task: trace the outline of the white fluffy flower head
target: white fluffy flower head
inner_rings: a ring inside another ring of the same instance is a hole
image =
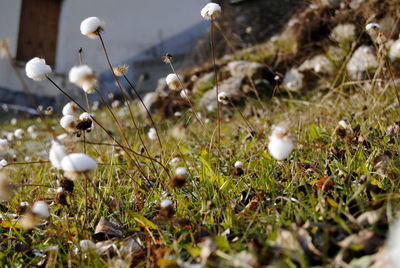
[[[242,168],[243,166],[243,162],[239,161],[236,161],[234,165],[235,168]]]
[[[221,6],[215,3],[208,3],[201,11],[201,15],[204,19],[209,20],[215,19],[219,17],[221,13]]]
[[[83,113],[79,116],[80,121],[81,120],[91,120],[92,117],[91,114],[90,114],[86,112],[85,112]]]
[[[188,174],[186,168],[184,167],[178,167],[175,172],[175,175],[178,176],[182,176],[187,177]]]
[[[339,126],[345,129],[347,128],[347,124],[344,120],[340,120],[338,123]]]
[[[94,92],[97,86],[97,82],[94,76],[93,70],[87,65],[79,65],[81,66],[76,66],[72,67],[69,73],[69,81],[72,83],[76,84],[77,86],[82,88],[86,93],[90,94]]]
[[[52,70],[50,66],[46,64],[45,60],[37,57],[35,57],[27,62],[25,67],[26,75],[30,78],[37,81],[40,81],[46,78],[46,75],[51,74]]]
[[[64,145],[62,145],[56,141],[52,141],[52,145],[49,152],[49,159],[53,167],[54,167],[57,169],[61,169],[61,162],[63,158],[68,154]]]
[[[166,208],[172,206],[173,202],[169,199],[166,199],[162,200],[160,204],[161,208]]]
[[[271,136],[270,134],[268,148],[270,155],[274,158],[278,160],[283,160],[287,158],[290,154],[292,151],[294,147],[292,139],[289,137],[288,132],[285,128],[278,126],[273,126]]]
[[[89,156],[85,154],[81,153],[73,153],[64,157],[61,162],[61,167],[64,171],[69,172],[84,172],[97,169],[97,165],[96,161]]]
[[[180,81],[182,78],[182,77],[177,75],[173,73],[170,73],[166,78],[166,82],[168,86],[171,90],[175,90],[179,89],[180,85]]]
[[[38,215],[43,218],[48,218],[50,215],[48,206],[46,202],[42,201],[38,201],[33,204],[31,212],[37,215]]]
[[[92,39],[94,39],[97,37],[98,33],[104,30],[104,22],[102,21],[97,17],[89,17],[87,18],[81,22],[80,26],[80,30],[83,35],[87,36]]]
[[[24,136],[24,130],[22,129],[16,129],[14,133],[14,136],[18,139],[22,139]]]
[[[75,131],[76,121],[74,116],[70,115],[66,115],[61,118],[60,123],[61,127],[62,127],[66,130],[70,132],[71,132]]]
[[[77,105],[73,102],[70,102],[68,103],[64,106],[62,110],[62,114],[65,116],[66,115],[72,115],[72,116],[76,113],[78,109]]]
[[[149,139],[154,140],[157,138],[157,134],[155,129],[154,128],[150,128],[148,134]]]

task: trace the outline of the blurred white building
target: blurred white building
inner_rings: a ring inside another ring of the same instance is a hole
[[[191,42],[200,35],[207,31],[207,24],[203,22],[200,13],[201,8],[209,1],[204,0],[60,0],[1,0],[0,7],[0,39],[8,39],[10,51],[23,72],[26,61],[35,56],[44,57],[54,70],[56,80],[65,86],[71,87],[64,79],[72,66],[79,64],[78,49],[82,46],[84,62],[91,66],[99,74],[107,74],[107,67],[104,55],[99,40],[91,40],[81,34],[79,29],[81,21],[87,17],[96,16],[102,19],[105,23],[105,31],[103,35],[113,65],[124,63],[132,64],[136,61],[142,61],[161,58],[166,52],[172,53],[184,53],[191,48]],[[10,102],[13,97],[12,92],[22,91],[21,85],[6,59],[1,59],[0,64],[0,102]],[[36,95],[54,96],[59,93],[46,81],[37,82],[26,79],[27,84]]]

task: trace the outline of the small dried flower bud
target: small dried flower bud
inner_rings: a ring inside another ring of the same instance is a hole
[[[164,57],[163,59],[164,63],[171,63],[173,59],[173,56],[171,54],[167,53]]]
[[[173,216],[175,212],[173,206],[173,202],[169,199],[163,199],[160,204],[161,208],[159,212],[159,217],[162,218],[169,219]]]
[[[119,65],[113,69],[116,76],[121,77],[126,75],[128,71],[129,68],[128,65],[124,64],[125,65]]]
[[[52,115],[54,110],[55,109],[51,106],[48,106],[45,110],[45,112],[44,110],[45,115]]]
[[[21,202],[17,210],[17,214],[21,215],[27,212],[29,208],[29,203],[27,202]]]

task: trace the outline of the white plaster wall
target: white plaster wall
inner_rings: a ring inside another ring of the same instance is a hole
[[[140,53],[144,50],[158,43],[162,40],[173,36],[201,22],[200,9],[210,1],[206,0],[71,0],[63,0],[60,18],[55,72],[61,76],[67,74],[70,68],[79,63],[77,51],[79,47],[83,48],[84,61],[99,73],[107,69],[105,58],[99,40],[93,40],[81,35],[79,28],[81,21],[90,16],[97,16],[105,22],[104,40],[108,49],[112,64],[117,64]],[[0,39],[10,39],[10,49],[14,57],[16,53],[19,23],[21,0],[0,0]],[[12,89],[22,90],[20,83],[11,68],[7,60],[2,59],[0,63],[0,86]],[[57,95],[57,91],[46,81],[36,82],[26,79],[29,86],[35,94]],[[23,73],[24,69],[20,68]]]

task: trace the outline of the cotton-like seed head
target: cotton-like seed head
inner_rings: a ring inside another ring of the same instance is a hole
[[[48,206],[46,202],[42,201],[38,201],[34,203],[31,210],[32,212],[33,213],[39,216],[44,219],[49,217],[50,215]]]
[[[7,147],[8,147],[9,144],[7,139],[0,139],[0,148],[3,149]]]
[[[153,140],[157,139],[157,134],[155,128],[150,128],[148,134],[149,139]]]
[[[78,85],[79,86],[81,86],[81,82],[89,77],[93,76],[93,70],[87,65],[82,65],[78,66],[75,66],[70,69],[69,74],[69,80],[70,82]]]
[[[81,120],[91,120],[91,115],[89,113],[85,112],[83,113],[79,116],[80,121]]]
[[[252,28],[253,27],[249,26],[245,29],[246,34],[251,34],[252,32]]]
[[[66,115],[71,115],[73,116],[78,110],[78,109],[77,105],[73,102],[70,102],[68,103],[64,106],[62,110],[62,114],[65,116]]]
[[[221,6],[215,3],[208,3],[201,11],[201,15],[204,19],[209,20],[215,19],[219,17],[221,13]]]
[[[223,91],[219,93],[218,96],[218,100],[220,103],[227,104],[229,103],[229,98],[226,92]]]
[[[89,17],[82,21],[80,26],[80,30],[83,35],[87,36],[92,39],[94,39],[97,37],[98,33],[104,30],[104,22],[103,22],[97,17]]]
[[[44,114],[47,115],[52,115],[54,111],[54,108],[52,106],[48,106],[44,111]]]
[[[73,153],[64,157],[61,162],[61,167],[64,171],[69,172],[78,172],[78,173],[87,171],[94,170],[97,168],[97,164],[95,160],[89,156],[85,154],[81,153]]]
[[[189,98],[188,93],[189,95],[189,90],[187,89],[183,89],[182,91],[181,89],[180,95],[182,98],[187,99]]]
[[[293,150],[294,147],[292,139],[289,137],[287,129],[277,126],[273,128],[272,133],[269,138],[269,142],[268,147],[269,152],[272,157],[278,160],[282,160],[287,158]]]
[[[41,217],[31,212],[27,212],[20,216],[19,221],[21,228],[26,230],[30,230],[34,228],[42,222]]]
[[[367,32],[368,31],[372,29],[374,30],[381,29],[382,29],[382,26],[380,24],[376,23],[368,23],[365,28]]]
[[[67,152],[65,146],[64,146],[59,143],[55,141],[52,141],[52,145],[49,152],[49,159],[53,167],[54,167],[57,169],[61,169],[61,162],[63,158],[67,155]]]
[[[8,163],[5,159],[1,159],[3,160],[0,160],[0,169],[8,165]]]
[[[18,139],[22,139],[24,137],[24,133],[25,134],[23,129],[16,129],[14,133],[14,136]]]
[[[347,127],[347,123],[343,120],[342,120],[338,122],[338,125],[343,128],[346,129]]]
[[[239,161],[236,161],[234,165],[235,168],[239,167],[242,168],[243,166],[243,162]]]
[[[46,75],[51,74],[52,70],[50,66],[46,64],[45,60],[37,57],[35,57],[27,62],[25,67],[26,75],[30,78],[36,81],[40,81],[46,78]]]
[[[85,80],[82,84],[82,88],[87,94],[91,94],[94,93],[97,87],[97,81],[94,79],[90,80]]]
[[[179,78],[176,74],[172,73],[173,74],[169,74],[166,78],[166,82],[168,86],[171,90],[175,90],[179,89],[180,85],[180,81],[182,78],[180,75]]]
[[[129,68],[128,65],[124,64],[125,65],[118,65],[117,67],[113,68],[115,75],[119,77],[125,76],[127,73]]]
[[[182,176],[187,177],[188,174],[186,168],[184,167],[178,167],[175,172],[175,175],[178,176]]]
[[[34,125],[32,125],[27,128],[28,133],[32,134],[33,133],[37,132],[37,127]]]
[[[70,132],[71,132],[75,131],[76,121],[74,116],[70,115],[65,115],[61,118],[60,123],[61,127],[62,127],[66,130]]]
[[[166,208],[172,206],[173,202],[169,199],[166,199],[162,200],[160,204],[161,208]]]

